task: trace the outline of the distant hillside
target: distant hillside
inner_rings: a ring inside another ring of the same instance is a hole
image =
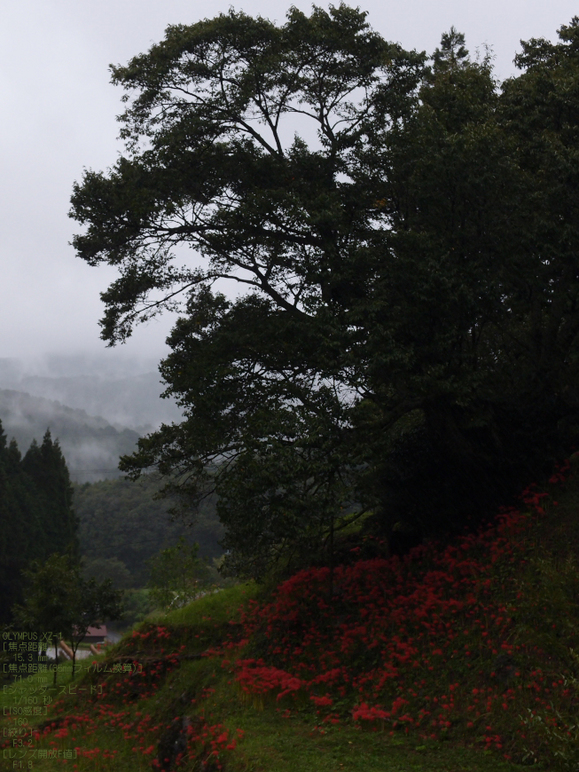
[[[104,356],[89,358],[69,356],[65,357],[47,357],[43,360],[27,362],[14,359],[0,358],[0,389],[9,389],[56,401],[73,408],[84,410],[90,415],[101,416],[111,424],[120,428],[129,427],[143,434],[163,424],[181,421],[182,414],[174,400],[161,398],[164,388],[154,362],[125,361],[111,360]]]
[[[113,561],[129,572],[131,581],[128,586],[144,586],[150,573],[146,562],[162,549],[175,545],[180,537],[184,537],[188,543],[198,542],[201,556],[209,559],[221,556],[223,551],[218,543],[225,533],[216,513],[216,503],[214,498],[205,499],[197,509],[191,511],[192,527],[179,520],[172,522],[167,512],[171,504],[169,500],[155,500],[154,495],[160,487],[158,477],[146,475],[134,482],[124,479],[110,480],[74,486],[74,508],[80,522],[79,533],[81,553],[88,562],[102,566],[101,575],[105,577],[106,567]]]
[[[162,423],[173,423],[181,420],[181,413],[174,400],[160,398],[163,388],[157,371],[119,378],[109,379],[91,375],[77,375],[63,377],[28,375],[21,378],[16,388],[31,394],[58,401],[71,407],[86,410],[89,414],[102,416],[113,425],[128,426],[142,432],[151,431]]]
[[[8,439],[14,437],[22,453],[27,450],[34,438],[40,443],[48,427],[54,439],[58,439],[69,469],[72,480],[76,482],[89,482],[121,476],[117,468],[119,456],[133,451],[139,436],[137,431],[113,426],[103,418],[89,415],[86,411],[65,406],[59,402],[13,390],[0,390],[0,418]]]

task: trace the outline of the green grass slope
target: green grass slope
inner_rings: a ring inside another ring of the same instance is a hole
[[[267,596],[254,585],[241,585],[209,595],[177,611],[147,620],[104,655],[86,662],[73,682],[65,666],[59,673],[57,688],[41,674],[9,685],[3,691],[1,769],[70,770],[165,770],[250,772],[362,772],[448,772],[525,769],[530,765],[547,770],[579,770],[579,728],[576,720],[579,695],[579,478],[564,464],[540,493],[533,486],[524,493],[521,508],[502,512],[493,524],[450,545],[423,545],[406,559],[357,561],[330,571],[321,567],[300,572]]]

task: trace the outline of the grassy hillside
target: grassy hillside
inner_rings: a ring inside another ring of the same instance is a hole
[[[227,770],[231,772],[363,772],[448,772],[523,769],[530,765],[550,771],[579,769],[579,729],[576,718],[579,695],[579,473],[570,476],[565,464],[540,493],[534,486],[525,492],[520,510],[503,511],[495,523],[450,545],[424,544],[406,559],[359,561],[337,568],[332,577],[325,567],[301,572],[268,594],[253,585],[241,585],[208,596],[164,617],[150,618],[71,681],[66,669],[59,673],[59,689],[41,683],[38,676],[18,683],[2,694],[3,706],[30,707],[27,714],[2,718],[5,769],[73,770]]]

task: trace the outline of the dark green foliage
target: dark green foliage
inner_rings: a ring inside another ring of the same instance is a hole
[[[185,420],[142,439],[137,452],[120,463],[131,476],[154,466],[167,478],[166,492],[181,495],[184,507],[217,490],[230,569],[259,577],[279,555],[326,553],[331,562],[335,529],[342,514],[375,513],[368,527],[386,536],[397,521],[425,535],[464,527],[467,516],[478,521],[548,467],[575,436],[579,422],[579,265],[578,212],[579,21],[561,29],[561,44],[530,41],[518,61],[525,71],[498,88],[488,59],[471,61],[462,35],[451,28],[432,57],[405,51],[371,32],[361,12],[342,5],[306,15],[292,8],[283,27],[235,12],[192,25],[168,27],[165,40],[124,67],[113,68],[113,81],[125,88],[127,108],[121,119],[128,150],[108,175],[90,171],[74,190],[72,216],[87,228],[74,242],[79,256],[94,265],[103,262],[118,266],[121,276],[104,295],[103,338],[112,344],[125,339],[136,323],[169,307],[182,313],[168,341],[172,350],[160,368],[168,390],[184,410]],[[204,268],[179,265],[172,251],[177,245],[193,247],[207,261]],[[248,290],[233,301],[214,291],[214,282],[227,278]]]
[[[165,549],[161,551],[149,561],[150,568],[149,597],[152,603],[164,610],[185,605],[196,597],[202,589],[210,583],[211,573],[209,566],[198,557],[198,544],[188,545],[182,536],[176,545]]]
[[[19,597],[21,585],[21,571],[30,557],[38,557],[42,547],[42,521],[37,502],[26,485],[27,481],[20,464],[20,454],[15,444],[6,447],[6,438],[0,425],[0,525],[1,529],[0,548],[0,621],[7,623],[10,619],[10,607]]]
[[[199,542],[201,556],[210,559],[218,557],[223,553],[219,543],[223,536],[223,529],[216,516],[214,500],[205,501],[196,513],[191,513],[192,526],[188,527],[179,522],[172,522],[167,512],[170,503],[154,499],[160,487],[159,479],[144,475],[139,481],[113,480],[74,486],[74,507],[79,519],[79,534],[80,548],[89,575],[99,576],[93,570],[99,567],[104,572],[99,575],[110,577],[116,586],[144,587],[150,577],[147,561],[161,550],[175,544],[182,535],[188,543]]]
[[[88,579],[93,578],[97,579],[105,577],[110,580],[113,586],[117,589],[127,589],[133,586],[133,578],[123,561],[113,558],[100,558],[85,559],[82,560],[82,572],[84,577]]]
[[[46,561],[32,563],[30,568],[23,572],[26,583],[23,604],[14,606],[13,613],[16,622],[24,630],[51,633],[54,646],[62,638],[70,642],[73,655],[73,678],[75,666],[76,652],[89,627],[120,618],[122,614],[122,591],[113,590],[110,579],[98,584],[94,578],[86,580],[82,578],[79,564],[71,553],[63,555],[54,552]]]
[[[123,610],[122,625],[130,627],[137,623],[142,622],[150,612],[154,610],[152,604],[149,599],[149,591],[146,589],[130,589],[125,592],[123,602]]]
[[[23,459],[14,440],[8,445],[0,422],[0,622],[9,622],[11,617],[10,609],[14,603],[21,600],[22,582],[22,572],[32,560],[44,560],[54,552],[69,550],[78,556],[77,521],[71,505],[71,487],[66,464],[57,441],[53,442],[48,430],[40,447],[34,442]]]
[[[40,446],[34,440],[22,461],[23,472],[32,480],[41,500],[41,504],[44,514],[44,537],[46,541],[45,554],[64,551],[67,547],[78,548],[76,537],[78,522],[72,507],[72,487],[66,463],[57,440],[53,442],[48,429]]]

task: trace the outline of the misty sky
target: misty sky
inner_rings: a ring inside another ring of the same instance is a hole
[[[81,179],[83,167],[102,170],[113,164],[123,147],[117,139],[119,125],[114,118],[121,112],[121,90],[109,84],[108,64],[123,64],[161,39],[167,24],[190,23],[236,8],[283,23],[290,2],[255,0],[240,3],[167,0],[5,0],[0,11],[0,92],[4,115],[0,130],[0,182],[2,189],[0,216],[0,358],[105,351],[97,323],[103,312],[98,295],[116,275],[111,268],[91,268],[76,258],[69,244],[77,225],[67,217],[73,180]],[[486,43],[494,48],[496,75],[502,79],[516,72],[511,62],[522,38],[543,37],[555,40],[557,27],[570,22],[578,6],[569,0],[470,0],[408,0],[396,3],[368,0],[360,9],[369,11],[368,22],[384,37],[410,49],[433,51],[443,33],[453,25],[465,34],[471,54]],[[169,320],[141,328],[121,351],[113,355],[162,357]],[[294,5],[309,13],[312,4],[297,0]]]

